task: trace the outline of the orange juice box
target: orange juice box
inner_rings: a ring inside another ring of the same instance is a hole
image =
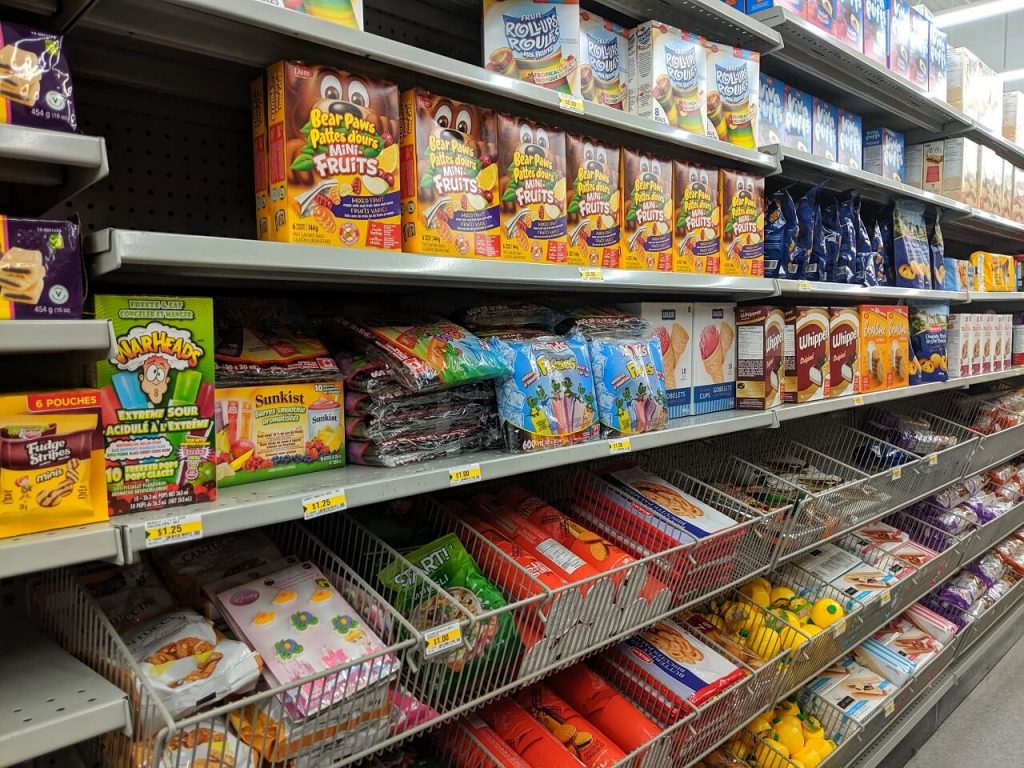
[[[673,195],[672,162],[634,149],[622,148],[622,174],[625,214],[622,248],[624,268],[637,270],[671,271],[673,266],[673,229],[672,225]]]
[[[764,177],[723,168],[720,172],[720,198],[724,220],[722,239],[723,255],[721,274],[733,276],[760,277],[764,275],[763,255],[764,251]]]
[[[673,269],[679,272],[719,274],[721,266],[721,250],[722,216],[720,194],[719,170],[687,162],[675,161],[673,165],[674,171],[674,203],[675,255]]]
[[[485,68],[501,74],[575,96],[580,96],[580,19],[579,0],[483,0],[483,33]]]
[[[254,188],[257,230],[257,236],[261,241],[270,239],[268,199],[267,127],[266,98],[266,81],[262,75],[251,82],[251,105],[254,177]]]
[[[860,375],[862,391],[866,393],[888,389],[892,386],[892,353],[889,337],[888,306],[876,305],[859,305],[858,310],[860,325]]]
[[[566,205],[566,144],[564,131],[505,114],[497,114],[498,138],[499,187],[501,194],[501,258],[509,261],[564,264],[568,261]]]
[[[888,335],[891,354],[891,388],[897,388],[909,385],[909,373],[910,369],[909,354],[909,321],[908,308],[904,306],[888,306],[887,311]]]
[[[269,181],[273,239],[280,242],[395,250],[401,249],[401,213],[398,134],[398,90],[395,85],[333,68],[281,60],[268,69]]]
[[[621,246],[622,189],[620,175],[620,147],[569,133],[566,138],[567,152],[567,180],[569,184],[567,209],[568,221],[568,260],[570,264],[616,268],[621,267]]]
[[[500,205],[498,197],[497,132],[494,114],[489,110],[430,93],[418,88],[404,91],[401,96],[401,138],[402,242],[403,250],[427,255],[460,256],[497,259],[500,255]]]

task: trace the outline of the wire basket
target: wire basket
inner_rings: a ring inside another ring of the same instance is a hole
[[[386,646],[380,651],[314,675],[238,698],[196,715],[173,717],[146,675],[108,619],[69,569],[48,572],[31,591],[32,606],[47,631],[69,651],[127,693],[132,711],[131,734],[111,733],[103,738],[103,762],[110,768],[185,768],[202,759],[228,764],[231,750],[238,766],[261,757],[273,763],[302,756],[316,765],[330,766],[377,747],[389,737],[389,695],[411,677],[418,640],[415,630],[366,583],[300,525],[289,524],[263,529],[281,549],[316,565],[353,606]],[[311,690],[330,697],[314,713],[301,718],[285,703],[299,696],[309,697]]]
[[[980,436],[977,447],[966,467],[965,474],[970,475],[981,472],[1007,460],[1024,450],[1024,415],[1003,406],[1001,395],[989,393],[978,395],[959,393],[949,393],[944,397],[925,405],[927,411],[940,414],[947,419]]]
[[[820,766],[839,766],[844,764],[843,745],[856,743],[862,729],[861,725],[833,705],[809,691],[802,691],[798,697],[801,714],[815,716],[821,724],[823,732],[837,745],[837,749],[821,761]],[[762,737],[745,731],[740,738],[754,754],[760,768],[797,768],[796,764],[781,754],[767,747]]]
[[[900,604],[905,605],[918,599],[943,580],[959,566],[968,543],[968,539],[973,528],[959,535],[949,534],[930,524],[924,519],[901,512],[887,518],[884,522],[906,533],[911,543],[920,545],[936,553],[931,559],[925,560],[897,555],[898,559],[902,559],[915,567],[917,572],[911,577],[912,592],[910,596],[905,595]]]
[[[1009,591],[999,600],[985,611],[976,619],[965,627],[958,635],[964,648],[970,647],[974,642],[980,638],[1016,604],[1024,593],[1024,578],[1019,574],[1009,570],[1005,575],[1013,584]]]

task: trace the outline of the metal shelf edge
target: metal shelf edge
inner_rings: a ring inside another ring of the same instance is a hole
[[[84,351],[95,352],[98,358],[111,348],[112,338],[112,326],[107,320],[74,320],[18,320],[0,321],[0,354],[22,354],[55,353],[74,351]]]
[[[104,522],[87,525],[53,530],[0,539],[0,579],[96,560],[103,560],[119,564],[124,563],[119,530],[111,523]]]

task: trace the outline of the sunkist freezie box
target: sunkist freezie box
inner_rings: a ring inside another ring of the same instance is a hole
[[[675,302],[669,303],[643,302],[623,305],[622,309],[645,320],[659,339],[664,366],[669,419],[692,415],[693,342],[693,319],[694,305],[690,303]]]
[[[776,407],[782,402],[783,353],[785,326],[783,310],[777,307],[758,305],[743,305],[736,308],[737,359],[736,376],[736,405],[737,409],[766,410]]]

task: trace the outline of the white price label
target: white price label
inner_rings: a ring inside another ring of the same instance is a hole
[[[902,467],[898,466],[891,469],[891,479],[896,480],[901,479],[902,475]]]
[[[478,482],[482,479],[482,472],[479,464],[475,463],[449,469],[450,486],[456,486]]]
[[[145,547],[149,548],[167,545],[203,537],[203,522],[200,514],[183,514],[154,520],[146,523],[145,528]]]
[[[938,455],[936,453],[928,454],[928,463],[931,467],[938,463],[939,459]]]
[[[609,450],[610,454],[626,453],[631,451],[631,443],[629,437],[623,437],[621,438],[609,440]]]
[[[326,492],[302,498],[303,518],[308,520],[347,509],[346,489],[342,488],[337,488]]]
[[[456,622],[424,630],[425,654],[428,657],[444,652],[462,645],[462,636],[460,624]]]
[[[561,109],[579,114],[584,114],[584,102],[581,98],[573,96],[569,94],[559,93],[559,105]]]
[[[579,267],[580,278],[585,281],[603,281],[604,277],[604,272],[602,268],[584,267]]]

